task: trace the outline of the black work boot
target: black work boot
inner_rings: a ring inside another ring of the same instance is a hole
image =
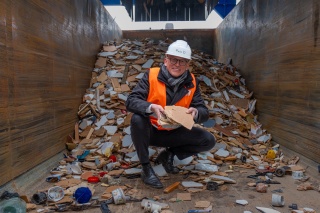
[[[161,163],[165,169],[167,173],[175,174],[179,172],[179,170],[178,168],[173,166],[174,154],[168,150],[164,150],[158,155],[155,161],[156,164],[160,164]]]
[[[143,182],[148,185],[154,188],[163,188],[163,186],[159,179],[156,175],[150,164],[146,164],[148,165],[143,165],[142,168],[141,177]]]

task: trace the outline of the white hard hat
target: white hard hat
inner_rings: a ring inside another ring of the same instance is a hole
[[[166,53],[167,54],[184,58],[189,59],[191,59],[191,49],[187,42],[182,40],[178,40],[174,42],[168,47],[168,49]]]

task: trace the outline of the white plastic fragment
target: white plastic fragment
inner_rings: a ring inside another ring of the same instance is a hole
[[[262,207],[257,207],[255,208],[264,213],[282,213],[278,211],[273,209]]]
[[[246,200],[236,200],[236,203],[242,205],[247,205],[248,203],[248,201]]]

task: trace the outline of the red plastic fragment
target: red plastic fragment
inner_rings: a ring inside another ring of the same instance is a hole
[[[92,177],[88,177],[87,181],[89,182],[87,183],[98,183],[100,181],[98,177],[94,176],[90,176]]]

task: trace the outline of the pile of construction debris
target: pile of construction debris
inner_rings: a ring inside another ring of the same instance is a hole
[[[48,200],[53,204],[50,208],[59,211],[66,207],[75,210],[85,207],[99,205],[103,208],[107,208],[107,204],[113,203],[118,204],[128,202],[137,198],[132,197],[135,191],[124,183],[125,179],[139,177],[141,170],[138,158],[133,145],[130,133],[130,121],[132,114],[126,111],[125,102],[131,91],[149,68],[160,66],[163,62],[165,52],[170,42],[166,41],[155,42],[149,38],[139,41],[124,40],[120,43],[105,43],[97,58],[90,83],[90,87],[86,91],[78,111],[79,121],[75,126],[75,134],[70,136],[66,144],[68,152],[60,162],[60,166],[53,169],[47,181],[54,184],[50,191],[45,191],[46,197],[38,193],[33,196],[34,203],[41,205]],[[232,172],[235,167],[245,169],[255,169],[256,175],[249,185],[256,188],[258,192],[265,192],[268,184],[272,183],[272,176],[276,175],[280,177],[285,175],[294,173],[297,179],[308,180],[304,174],[304,169],[296,164],[300,158],[286,159],[278,146],[271,143],[272,138],[258,121],[258,116],[254,114],[256,101],[253,97],[253,93],[246,88],[245,80],[231,63],[225,64],[220,63],[207,54],[193,50],[191,65],[189,70],[200,80],[200,87],[207,106],[210,112],[210,120],[200,125],[194,124],[211,132],[217,140],[216,146],[212,150],[182,160],[174,159],[174,164],[180,168],[181,174],[188,175],[190,180],[175,183],[165,189],[163,193],[169,193],[179,187],[184,187],[188,193],[178,193],[177,198],[170,201],[190,199],[190,194],[203,190],[214,190],[226,183],[237,183],[234,179],[228,178],[228,171]],[[141,199],[141,204],[145,211],[153,212],[156,208],[161,209],[169,208],[168,204]],[[93,200],[95,189],[94,183],[100,182],[99,186],[107,187],[105,191],[98,199]],[[81,200],[75,196],[79,189],[89,189],[88,199]],[[165,178],[167,174],[161,164],[153,167],[158,176]],[[161,150],[155,147],[149,147],[149,158],[153,161]],[[195,208],[206,209],[210,212],[210,202],[203,201],[196,204]],[[309,190],[315,188],[305,181],[297,190]],[[219,171],[220,165],[228,165],[229,170]],[[246,203],[240,199],[239,204]]]

